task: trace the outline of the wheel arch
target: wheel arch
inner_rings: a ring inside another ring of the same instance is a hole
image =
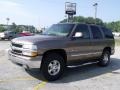
[[[47,51],[43,53],[42,64],[44,59],[48,54],[52,53],[56,53],[63,57],[63,58],[65,62],[66,65],[67,61],[67,54],[65,50],[63,49],[54,49],[50,50],[47,50]]]
[[[107,50],[108,51],[109,51],[111,55],[111,47],[105,47],[103,50],[103,52]]]

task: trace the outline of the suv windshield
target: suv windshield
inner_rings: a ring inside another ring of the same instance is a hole
[[[42,32],[44,33],[41,34],[46,35],[60,36],[65,36],[69,35],[69,34],[72,30],[74,26],[74,24],[55,24],[53,25],[48,29]]]

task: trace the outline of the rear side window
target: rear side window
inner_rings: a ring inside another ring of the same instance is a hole
[[[104,31],[105,38],[106,38],[110,39],[114,37],[113,36],[112,31],[104,27],[102,27],[103,33]]]
[[[78,24],[75,30],[74,34],[74,36],[76,32],[81,32],[83,35],[82,39],[89,39],[90,37],[88,26],[84,24]]]
[[[9,34],[14,34],[14,32],[9,32]]]
[[[102,34],[100,30],[97,26],[90,26],[92,34],[93,34],[93,39],[102,39],[103,38]]]

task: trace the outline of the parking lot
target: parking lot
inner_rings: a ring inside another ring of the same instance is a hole
[[[67,69],[63,77],[59,80],[53,82],[49,82],[45,81],[43,77],[39,71],[39,69],[35,69],[30,71],[25,71],[23,68],[16,65],[12,63],[8,60],[7,54],[8,48],[9,50],[10,41],[0,41],[0,90],[119,90],[120,88],[120,47],[117,46],[116,49],[115,55],[111,56],[111,64],[107,67],[100,67],[95,64],[90,65],[71,68],[67,68]]]

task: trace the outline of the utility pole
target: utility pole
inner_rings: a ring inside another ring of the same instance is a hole
[[[96,3],[92,5],[95,7],[95,24],[96,24],[97,12],[98,3]]]
[[[7,22],[7,26],[8,26],[10,18],[6,18]]]
[[[9,30],[8,26],[10,19],[11,18],[6,18],[7,22],[7,30]]]

